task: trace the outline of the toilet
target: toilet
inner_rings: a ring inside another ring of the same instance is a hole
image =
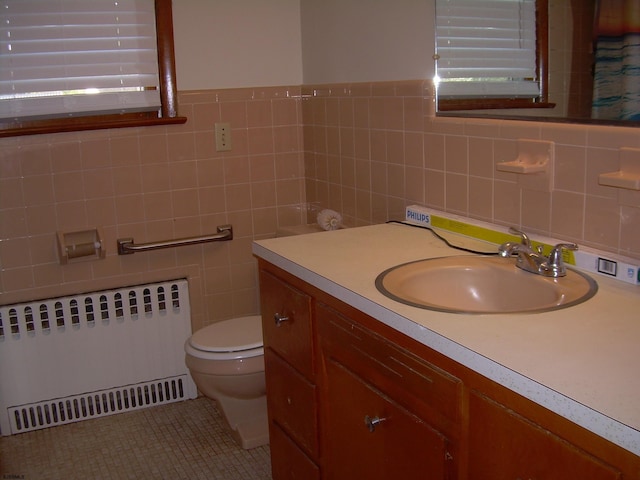
[[[201,393],[216,402],[234,439],[242,448],[249,449],[269,443],[264,364],[264,355],[261,316],[256,315],[230,319],[213,324],[195,332],[185,343],[185,362],[196,385]],[[316,224],[279,228],[276,233],[277,237],[297,235],[325,231]]]
[[[185,342],[185,362],[197,387],[202,394],[216,402],[235,441],[244,449],[250,449],[269,443],[264,367],[264,356],[261,320],[259,315],[229,319],[213,324],[197,331]]]

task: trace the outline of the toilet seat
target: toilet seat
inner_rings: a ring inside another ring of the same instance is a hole
[[[188,340],[186,346],[188,353],[199,358],[206,358],[216,360],[225,360],[247,358],[262,355],[264,351],[263,346],[261,315],[234,318],[213,324],[197,331]]]

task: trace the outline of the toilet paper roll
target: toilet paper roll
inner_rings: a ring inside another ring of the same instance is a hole
[[[96,251],[99,246],[92,242],[93,243],[86,243],[68,246],[66,248],[67,257],[70,259],[76,258],[96,255]]]

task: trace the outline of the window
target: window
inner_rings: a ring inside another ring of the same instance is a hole
[[[438,107],[440,111],[467,109],[537,107],[550,106],[546,103],[547,22],[547,0],[541,0],[447,0],[436,0],[436,54]]]
[[[0,0],[2,23],[0,27],[0,136],[174,123],[182,123],[187,120],[177,116],[177,110],[171,0],[95,0],[79,2],[74,0]]]

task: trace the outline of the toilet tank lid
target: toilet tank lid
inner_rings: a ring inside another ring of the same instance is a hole
[[[233,352],[253,349],[258,348],[263,346],[261,319],[259,315],[252,316],[240,317],[215,323],[199,330],[191,336],[190,342],[193,347],[200,350],[212,352]]]

